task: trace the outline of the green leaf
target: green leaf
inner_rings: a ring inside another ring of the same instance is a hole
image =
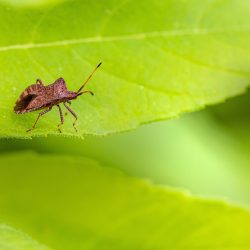
[[[36,78],[40,78],[46,83],[51,83],[60,76],[64,77],[70,90],[77,90],[96,65],[102,60],[103,65],[87,86],[95,93],[95,97],[86,95],[73,102],[72,108],[78,115],[78,135],[72,127],[72,117],[67,117],[67,121],[63,128],[64,134],[80,136],[86,134],[102,135],[132,129],[143,123],[175,117],[184,112],[197,110],[209,104],[220,102],[226,98],[243,92],[249,84],[250,76],[249,66],[250,62],[249,42],[250,18],[250,1],[227,0],[216,2],[208,0],[201,0],[178,1],[174,0],[158,1],[151,0],[141,1],[89,1],[71,0],[42,9],[12,8],[4,4],[0,4],[0,28],[1,32],[0,45],[1,82],[0,89],[1,96],[0,117],[0,137],[28,137],[32,135],[58,134],[57,125],[60,121],[57,107],[39,121],[37,129],[28,134],[25,132],[33,123],[38,114],[34,113],[18,116],[12,112],[13,106],[19,95],[28,85],[35,82]]]
[[[57,2],[66,1],[66,0],[35,0],[21,0],[23,1],[15,0],[0,0],[0,3],[2,3],[15,6],[24,7],[41,7],[57,3]]]
[[[21,229],[39,241],[54,249],[89,249],[93,250],[114,249],[170,249],[231,249],[250,249],[249,233],[250,229],[250,215],[249,211],[216,201],[194,198],[188,195],[126,176],[114,169],[101,167],[94,161],[88,159],[53,155],[41,156],[23,152],[19,154],[2,155],[0,159],[0,215],[2,221]]]
[[[0,141],[0,151],[27,150],[31,149],[40,153],[54,153],[62,155],[66,154],[89,157],[103,163],[108,166],[120,169],[130,175],[142,178],[148,178],[154,183],[187,189],[193,194],[217,198],[222,197],[234,202],[250,205],[250,146],[249,128],[250,124],[248,122],[245,132],[240,126],[242,136],[249,145],[241,145],[239,134],[227,129],[221,123],[216,121],[214,117],[208,109],[200,112],[189,114],[175,120],[155,123],[147,126],[143,126],[136,130],[129,133],[121,133],[116,135],[105,137],[97,137],[87,136],[84,140],[72,138],[68,138],[52,136],[48,138],[35,138],[31,140],[10,140],[8,139]]]
[[[217,105],[201,111],[184,115],[179,119],[151,124],[140,128],[129,133],[122,133],[111,136],[103,137],[86,136],[85,140],[70,138],[51,136],[47,138],[35,138],[31,140],[8,139],[0,140],[0,152],[29,149],[42,153],[68,154],[89,157],[95,159],[103,164],[120,169],[131,175],[142,178],[148,178],[154,183],[187,189],[193,194],[211,197],[222,197],[234,202],[250,205],[250,135],[249,131],[250,123],[250,92],[246,94],[232,99],[223,104]]]
[[[0,249],[3,250],[49,250],[48,248],[39,244],[35,241],[23,233],[6,225],[2,224],[0,224]]]

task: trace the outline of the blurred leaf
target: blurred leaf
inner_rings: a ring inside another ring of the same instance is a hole
[[[0,249],[3,250],[49,250],[48,248],[39,244],[29,237],[21,232],[14,229],[9,226],[1,224],[0,225]]]
[[[220,104],[213,107],[210,107],[210,109],[217,119],[225,125],[233,128],[239,126],[239,127],[244,126],[249,126],[250,122],[250,91],[249,91],[244,95],[240,96],[239,98],[235,98],[225,103]]]
[[[128,174],[142,178],[148,178],[154,183],[187,189],[193,194],[211,197],[218,197],[242,204],[250,204],[250,138],[249,129],[245,130],[241,129],[242,137],[235,131],[231,130],[222,123],[216,119],[210,109],[208,109],[198,112],[184,115],[178,120],[167,121],[143,126],[136,130],[129,133],[123,133],[106,137],[99,137],[87,136],[84,140],[72,138],[65,138],[52,136],[48,138],[35,138],[32,140],[12,140],[6,139],[0,141],[0,152],[15,150],[31,149],[41,153],[54,153],[62,155],[68,154],[78,156],[83,156],[93,158],[105,165],[123,170]],[[227,102],[229,111],[231,106],[230,102]],[[248,140],[248,145],[242,142],[242,138],[247,142]],[[244,99],[243,95],[235,99]],[[240,111],[245,107],[239,107]]]
[[[234,207],[221,202],[202,199],[196,199],[179,192],[162,187],[157,187],[145,182],[124,175],[115,169],[103,168],[93,161],[84,158],[60,156],[39,156],[31,153],[2,155],[0,159],[0,209],[1,219],[7,223],[23,230],[36,239],[57,250],[62,249],[96,249],[100,250],[107,249],[203,249],[246,249],[250,248],[249,232],[250,228],[250,213],[246,210]]]
[[[0,137],[27,137],[33,135],[58,134],[56,125],[60,122],[57,108],[41,119],[37,129],[28,135],[25,131],[32,126],[37,114],[33,113],[21,116],[14,114],[12,110],[15,102],[21,92],[38,77],[48,84],[61,76],[65,77],[69,90],[76,90],[98,62],[103,60],[103,66],[96,74],[87,87],[94,91],[96,97],[82,96],[71,106],[79,116],[78,125],[79,133],[75,134],[71,124],[72,118],[68,117],[63,129],[65,135],[81,136],[85,134],[102,135],[132,129],[143,123],[174,117],[183,112],[197,110],[208,104],[220,102],[226,98],[243,92],[249,84],[250,76],[250,53],[249,49],[250,35],[250,1],[227,0],[216,2],[208,0],[201,1],[197,0],[135,1],[88,1],[72,0],[48,8],[30,10],[6,7],[4,4],[0,5],[0,27],[1,31],[0,44],[1,85],[0,128]]]

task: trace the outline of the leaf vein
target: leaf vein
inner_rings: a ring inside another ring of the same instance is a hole
[[[142,40],[150,38],[165,37],[191,36],[193,35],[200,36],[204,36],[212,34],[217,34],[231,32],[243,32],[250,31],[250,26],[243,27],[239,27],[235,26],[236,27],[224,28],[216,28],[208,30],[209,29],[196,29],[170,30],[155,31],[143,33],[129,34],[113,36],[101,36],[89,37],[74,39],[70,39],[39,43],[32,43],[34,42],[23,44],[17,44],[2,46],[0,46],[0,52],[12,50],[22,50],[40,48],[55,47],[71,45],[87,43],[92,43],[111,42],[131,40]]]

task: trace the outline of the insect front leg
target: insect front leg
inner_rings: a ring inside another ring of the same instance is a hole
[[[73,126],[76,132],[77,132],[77,130],[75,126],[76,122],[78,118],[74,111],[68,106],[65,104],[67,103],[63,103],[67,110],[74,116],[75,120],[73,123]]]
[[[71,105],[71,101],[65,101],[70,105]],[[66,111],[64,115],[67,116],[68,114]]]
[[[60,128],[61,124],[62,126],[64,122],[64,119],[62,111],[60,106],[58,104],[57,106],[59,110],[61,122],[62,123],[58,124],[58,129],[61,134],[62,132]]]
[[[52,109],[50,106],[49,108],[45,110],[40,113],[39,114],[33,126],[31,126],[33,127],[29,129],[25,132],[28,132],[34,129],[40,117],[47,113],[48,112]]]

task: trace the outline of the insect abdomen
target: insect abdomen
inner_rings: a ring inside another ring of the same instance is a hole
[[[45,87],[39,84],[34,84],[32,85],[31,85],[24,90],[17,101],[16,100],[16,104],[14,108],[14,112],[18,113],[16,114],[21,114],[29,111],[26,110],[26,109],[31,102],[38,96],[42,94]]]

